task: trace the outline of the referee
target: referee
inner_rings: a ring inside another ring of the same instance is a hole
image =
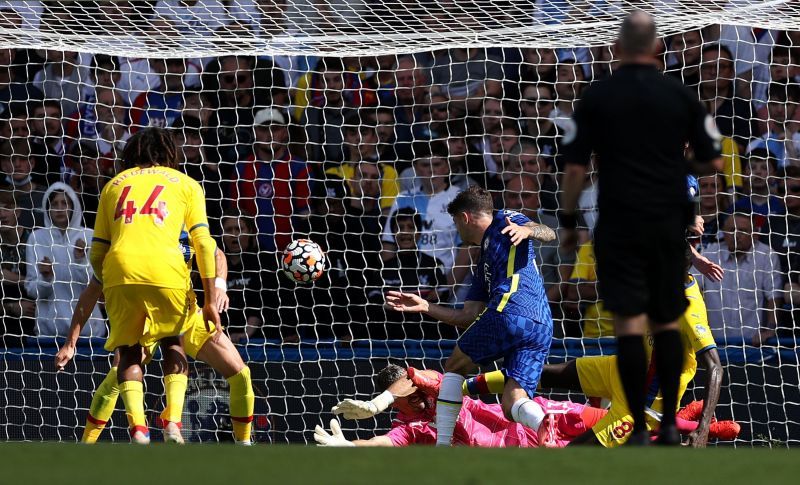
[[[719,167],[719,137],[713,121],[694,94],[679,82],[658,72],[655,56],[657,44],[655,23],[649,14],[637,10],[623,20],[615,48],[622,65],[607,79],[594,83],[584,94],[564,135],[566,171],[563,181],[562,210],[559,214],[560,224],[566,231],[566,240],[573,239],[577,224],[576,207],[593,151],[599,172],[598,219],[594,235],[600,296],[606,308],[614,314],[619,374],[634,421],[629,443],[643,445],[650,442],[645,419],[646,395],[654,381],[647,384],[647,357],[643,339],[649,324],[653,337],[653,360],[663,399],[663,414],[658,441],[662,444],[680,444],[680,437],[675,426],[675,410],[683,357],[678,320],[688,306],[684,291],[686,229],[692,218],[692,209],[686,190],[689,167],[684,151],[687,141],[705,172]]]

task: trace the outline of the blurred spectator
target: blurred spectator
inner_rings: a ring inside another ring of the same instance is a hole
[[[33,108],[30,124],[31,134],[34,138],[32,142],[40,145],[36,150],[44,155],[40,159],[43,163],[36,167],[35,175],[38,181],[48,185],[60,181],[69,181],[69,167],[66,161],[66,150],[62,120],[61,105],[58,100],[48,99],[40,103],[36,103]]]
[[[21,212],[16,206],[13,196],[7,192],[0,192],[0,269],[2,276],[0,280],[0,294],[2,301],[0,316],[2,323],[0,330],[0,347],[14,347],[22,344],[24,335],[34,335],[36,308],[35,303],[28,299],[24,289],[25,273],[25,244],[30,234],[30,230],[17,223]]]
[[[227,293],[230,300],[230,309],[221,315],[224,327],[228,329],[232,342],[237,343],[253,337],[261,337],[263,322],[261,312],[262,306],[273,303],[263,300],[261,275],[267,270],[259,257],[256,242],[256,228],[251,218],[245,216],[235,209],[229,209],[224,212],[221,223],[222,233],[220,249],[224,252],[228,266]]]
[[[502,98],[502,83],[504,76],[502,69],[502,61],[486,54],[487,50],[483,48],[451,48],[440,53],[436,56],[431,72],[432,83],[435,88],[446,94],[450,101],[459,107],[462,112],[475,112],[480,110],[482,98]]]
[[[248,56],[223,56],[209,63],[204,73],[203,90],[216,91],[218,108],[217,116],[219,125],[232,129],[243,127],[240,131],[249,129],[256,112],[266,106],[286,106],[288,102],[284,75],[276,69],[272,61]],[[243,132],[239,135],[249,135]]]
[[[396,152],[401,160],[410,160],[414,158],[411,147],[412,142],[434,137],[434,132],[440,132],[442,119],[448,115],[447,97],[443,92],[430,93],[431,84],[430,72],[422,66],[419,58],[409,55],[404,55],[397,58],[396,68],[394,73],[396,85],[394,92],[394,117],[396,121],[396,139],[397,143]],[[428,129],[433,132],[426,136],[419,125],[424,112],[430,109],[431,122]]]
[[[732,195],[727,192],[728,188],[726,184],[725,178],[722,174],[718,173],[714,175],[702,177],[698,178],[699,190],[699,214],[703,219],[703,223],[704,233],[701,238],[701,244],[705,247],[711,244],[719,242],[723,240],[722,228],[726,219],[730,214],[731,199]]]
[[[60,101],[62,114],[67,117],[72,115],[77,110],[81,97],[81,86],[89,81],[89,74],[81,67],[89,64],[88,57],[72,51],[48,50],[42,52],[46,62],[42,70],[36,73],[32,82],[34,87],[44,94],[47,99],[56,99]]]
[[[56,183],[46,190],[42,209],[45,214],[45,224],[43,228],[34,230],[28,240],[26,256],[27,278],[25,285],[28,294],[36,300],[37,318],[37,336],[65,336],[69,328],[75,302],[82,291],[88,285],[91,275],[91,269],[87,255],[93,231],[82,226],[82,212],[78,198],[72,188],[62,183]],[[95,307],[82,335],[103,338],[106,334],[106,326],[99,309]]]
[[[502,167],[493,155],[492,141],[495,141],[494,149],[498,149],[500,145],[500,140],[503,130],[504,111],[502,103],[499,99],[487,98],[483,101],[480,113],[480,128],[474,134],[469,137],[469,152],[475,157],[469,157],[476,162],[482,159],[482,163],[473,163],[468,168],[469,173],[479,181],[482,186],[492,186],[498,183]],[[481,182],[485,180],[485,185]]]
[[[541,210],[540,198],[542,194],[536,176],[529,174],[523,173],[508,179],[503,194],[503,205],[505,209],[515,210],[523,214],[536,223],[546,225],[558,233],[558,222],[556,217]],[[562,274],[570,270],[574,260],[574,255],[561,250],[558,238],[550,242],[532,241],[537,255],[537,260],[548,296],[551,301],[559,299],[559,284],[569,278],[569,274]]]
[[[252,155],[236,165],[236,180],[232,183],[227,199],[234,201],[234,205],[243,211],[255,215],[261,250],[272,251],[282,248],[291,241],[297,223],[307,215],[309,191],[308,180],[308,168],[305,161],[293,158],[289,150],[289,130],[287,116],[277,108],[266,108],[256,113],[254,121],[255,142]]]
[[[5,0],[0,3],[0,17],[4,17],[8,20],[14,18],[13,26],[25,30],[35,31],[39,29],[42,14],[44,9],[41,1],[37,0],[28,0],[24,1],[14,0]]]
[[[521,130],[521,136],[533,139],[538,148],[538,152],[543,156],[554,159],[558,153],[558,142],[560,135],[558,128],[551,116],[554,108],[554,98],[552,88],[548,85],[528,85],[523,89],[520,103],[522,115],[520,120]]]
[[[733,208],[734,212],[752,213],[757,216],[762,216],[753,222],[758,230],[767,216],[785,214],[785,208],[780,198],[772,192],[772,187],[778,179],[777,164],[775,160],[769,153],[762,149],[757,149],[750,153],[748,162],[745,171],[746,189],[746,196],[738,199]]]
[[[422,219],[421,237],[419,243],[419,250],[441,261],[444,265],[446,275],[450,273],[455,263],[456,253],[463,250],[458,234],[446,209],[447,205],[461,189],[450,184],[450,171],[447,158],[440,155],[416,159],[414,164],[417,180],[417,184],[414,190],[401,193],[397,198],[389,214],[390,219],[396,211],[405,208],[414,209]],[[383,238],[384,254],[388,255],[398,249],[393,235],[388,225],[384,227]]]
[[[5,112],[0,119],[0,140],[5,141],[14,138],[29,138],[31,134],[28,116],[28,108],[24,105],[20,108],[18,104],[14,111]],[[7,114],[11,118],[4,118]]]
[[[526,140],[521,142],[512,149],[512,155],[516,156],[522,172],[534,176],[537,180],[539,191],[539,200],[541,205],[541,209],[554,215],[559,206],[557,195],[558,191],[558,186],[553,171],[553,166],[549,164],[545,157],[539,154],[539,149],[530,141]]]
[[[575,59],[565,59],[558,64],[557,71],[557,79],[555,85],[555,109],[549,114],[557,126],[563,130],[570,119],[574,110],[575,103],[580,97],[583,90],[587,84],[586,75],[582,67],[576,63]]]
[[[362,163],[376,163],[381,173],[381,190],[380,207],[385,213],[391,208],[399,191],[398,174],[392,163],[386,162],[380,162],[379,141],[378,132],[372,119],[367,116],[362,118],[355,112],[351,112],[346,116],[343,132],[344,141],[343,148],[346,159],[341,165],[335,165],[326,170],[326,174],[332,175],[347,180],[352,180],[357,166]]]
[[[89,228],[94,228],[100,195],[105,184],[114,173],[113,160],[103,158],[99,152],[96,143],[90,140],[82,140],[73,144],[69,154],[70,165],[73,175],[70,179],[70,185],[77,194],[83,209],[83,226]]]
[[[67,127],[68,137],[95,141],[100,154],[104,157],[115,159],[131,135],[131,130],[129,118],[129,111],[119,90],[98,86],[94,90],[95,98],[94,102],[86,102],[81,104],[77,118],[71,121]],[[130,111],[134,115],[142,113]]]
[[[735,92],[734,87],[734,62],[730,50],[722,44],[708,44],[702,48],[702,61],[700,69],[700,77],[699,92],[700,100],[704,102],[708,111],[714,118],[720,132],[723,136],[733,138],[743,152],[753,133],[753,124],[754,112],[750,103]]]
[[[8,119],[12,118],[11,113],[17,113],[22,112],[27,114],[25,108],[28,102],[40,100],[44,97],[41,91],[31,84],[27,82],[27,79],[21,79],[16,68],[15,61],[18,52],[14,49],[0,49],[0,115]]]
[[[779,168],[784,168],[790,165],[800,166],[800,123],[795,118],[795,113],[800,97],[800,85],[774,83],[769,86],[769,99],[767,104],[768,122],[768,131],[761,137],[751,141],[747,148],[747,153],[757,149],[766,149],[776,160]]]
[[[772,84],[780,84],[785,85],[797,82],[794,78],[797,71],[797,55],[796,52],[793,59],[792,53],[797,51],[794,47],[787,44],[780,43],[776,43],[772,48],[770,53],[768,77],[763,80],[753,80],[752,87],[754,105],[759,109],[759,119],[763,119],[762,113],[762,109],[768,101],[770,88]],[[788,38],[785,42],[791,42]]]
[[[398,158],[396,150],[399,146],[396,139],[396,126],[394,112],[391,108],[385,107],[380,107],[375,110],[375,118],[377,138],[377,144],[378,160],[389,162],[396,162]]]
[[[362,235],[362,243],[358,246],[378,253],[381,247],[378,237],[381,232],[380,220],[382,216],[381,200],[381,170],[378,164],[366,162],[354,165],[352,178],[347,180],[347,199],[345,203],[346,225],[349,231]]]
[[[785,200],[786,214],[771,215],[768,220],[768,229],[762,241],[769,244],[773,251],[780,255],[781,265],[781,271],[787,278],[787,291],[791,292],[793,297],[800,289],[800,238],[800,168],[789,167],[785,181]],[[800,299],[793,298],[793,308],[800,309]]]
[[[669,56],[665,73],[683,82],[686,86],[693,87],[698,85],[700,81],[700,64],[702,56],[702,48],[703,42],[702,33],[701,29],[697,29],[674,35],[671,39],[668,48]]]
[[[30,143],[26,139],[14,138],[3,143],[0,147],[0,168],[6,177],[0,182],[0,192],[10,193],[16,201],[16,206],[20,211],[19,224],[30,229],[42,226],[44,219],[42,211],[42,205],[45,191],[44,187],[32,179],[32,172],[37,163],[38,155],[32,152]]]
[[[556,68],[558,60],[554,49],[544,48],[521,48],[522,60],[519,71],[519,80],[521,84],[525,83],[529,83],[541,86],[554,83],[556,79]]]
[[[340,58],[326,57],[320,60],[314,75],[320,80],[309,87],[309,98],[308,105],[302,113],[301,123],[305,126],[309,145],[309,160],[335,162],[345,160],[342,151],[343,135],[342,131],[348,109],[345,105],[342,95],[344,87],[343,71],[344,67]]]
[[[695,278],[701,285],[707,309],[709,325],[717,341],[732,344],[743,341],[755,345],[760,345],[767,339],[775,335],[776,321],[775,309],[781,304],[780,292],[783,287],[783,277],[780,271],[780,258],[767,245],[753,239],[753,219],[751,214],[739,212],[728,218],[724,226],[724,242],[709,245],[702,254],[725,270],[725,276],[720,283],[711,281],[692,269]]]
[[[165,128],[171,126],[174,121],[180,114],[183,107],[183,92],[185,88],[184,79],[186,72],[186,60],[181,58],[161,59],[150,59],[150,69],[159,75],[159,84],[148,91],[141,94],[135,99],[130,111],[131,132],[135,132],[142,128],[152,126]]]
[[[287,34],[286,14],[287,4],[286,0],[238,0],[237,2],[227,2],[227,11],[231,18],[238,21],[243,22],[250,27],[255,35],[260,38],[269,38],[278,35]]]
[[[172,127],[172,134],[179,152],[180,165],[183,171],[202,185],[206,200],[207,215],[212,225],[219,223],[222,213],[222,205],[226,196],[222,190],[222,179],[218,165],[206,155],[208,151],[201,134],[201,122],[198,118],[184,115],[177,118]]]
[[[422,252],[417,248],[421,237],[422,221],[420,215],[411,208],[404,208],[398,210],[389,220],[389,229],[397,245],[397,251],[392,253],[389,258],[383,262],[383,268],[379,270],[373,269],[368,278],[370,287],[368,295],[370,301],[377,305],[383,305],[385,292],[391,290],[415,293],[429,301],[436,302],[448,296],[447,281],[444,275],[442,262]],[[403,313],[395,312],[385,312],[376,320],[405,323],[402,325],[388,325],[385,335],[373,335],[372,338],[380,338],[399,339],[424,337],[419,328],[410,326],[411,322],[418,322],[422,319],[415,315],[410,318]],[[438,333],[427,337],[439,337]]]
[[[96,96],[95,89],[98,87],[123,90],[120,88],[121,74],[121,68],[119,59],[115,56],[97,53],[93,55],[90,67],[90,78],[88,82],[82,86],[81,102],[90,104],[96,102]]]
[[[231,22],[226,5],[220,0],[195,0],[191,1],[173,0],[159,0],[154,7],[153,19],[156,28],[168,27],[179,33],[191,36],[215,36],[215,31]]]

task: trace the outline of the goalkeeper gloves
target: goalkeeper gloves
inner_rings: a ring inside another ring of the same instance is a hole
[[[354,420],[370,418],[388,409],[394,401],[394,397],[389,390],[383,392],[370,401],[363,401],[350,399],[346,399],[340,402],[331,409],[334,415],[341,415],[346,419],[354,419]]]
[[[337,447],[353,447],[356,445],[344,437],[339,423],[337,419],[332,419],[330,422],[331,434],[326,431],[322,427],[318,425],[315,427],[314,438],[318,445],[316,446]]]

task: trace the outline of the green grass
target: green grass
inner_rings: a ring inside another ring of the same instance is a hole
[[[297,446],[258,446],[250,448],[204,445],[138,447],[124,444],[87,446],[74,444],[2,443],[0,449],[0,484],[120,484],[135,483],[139,485],[184,484],[248,485],[253,484],[356,484],[361,483],[414,485],[432,483],[441,485],[458,484],[531,484],[535,485],[588,484],[709,484],[800,483],[800,454],[794,451],[761,449],[711,449],[703,450],[651,448],[607,450],[594,448],[554,450],[520,449],[493,449],[416,447],[403,449],[327,449]]]

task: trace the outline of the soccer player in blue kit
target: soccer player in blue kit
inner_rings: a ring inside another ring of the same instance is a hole
[[[540,272],[536,264],[532,239],[547,241],[555,239],[555,234],[549,227],[534,223],[519,212],[503,210],[495,212],[491,194],[484,189],[473,186],[457,194],[447,208],[464,243],[481,246],[481,255],[469,294],[462,308],[450,308],[430,303],[415,294],[393,291],[386,293],[387,308],[403,312],[422,312],[445,323],[467,329],[462,335],[447,362],[436,406],[437,446],[450,446],[453,432],[462,403],[462,386],[466,375],[475,371],[477,365],[487,365],[502,357],[508,376],[501,402],[504,415],[511,420],[537,431],[545,416],[543,409],[532,400],[551,344],[553,323]]]

